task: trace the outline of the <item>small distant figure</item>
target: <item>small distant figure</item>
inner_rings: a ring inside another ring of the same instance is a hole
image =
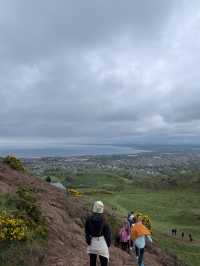
[[[131,228],[132,224],[136,223],[135,222],[134,211],[133,213],[133,211],[129,213],[127,218]]]
[[[174,228],[170,231],[172,232],[172,236],[176,236],[177,234],[177,229]]]
[[[193,240],[191,233],[189,235],[189,241],[192,242]]]
[[[183,239],[184,241],[184,235],[185,235],[183,231],[181,234],[182,241]]]

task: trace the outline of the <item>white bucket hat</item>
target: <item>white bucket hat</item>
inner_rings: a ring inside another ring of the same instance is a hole
[[[94,201],[93,210],[92,209],[93,213],[99,213],[100,214],[104,212],[104,205],[102,201],[96,201],[95,203]]]

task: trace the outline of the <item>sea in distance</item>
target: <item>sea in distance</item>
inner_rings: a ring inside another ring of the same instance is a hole
[[[143,149],[126,146],[110,145],[65,145],[62,147],[47,147],[41,148],[35,147],[22,147],[24,148],[16,147],[0,147],[0,156],[13,155],[14,155],[20,158],[30,158],[53,157],[63,157],[72,156],[97,155],[126,155],[131,154],[129,155],[145,152]]]

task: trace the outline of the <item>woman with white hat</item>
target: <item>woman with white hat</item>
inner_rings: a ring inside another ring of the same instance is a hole
[[[111,244],[111,231],[108,225],[105,220],[104,214],[104,206],[102,201],[96,201],[93,206],[92,215],[87,218],[85,225],[85,231],[86,241],[88,245],[87,250],[87,252],[90,256],[90,266],[96,266],[97,256],[99,256],[101,266],[106,266],[108,265],[109,257],[109,248]]]

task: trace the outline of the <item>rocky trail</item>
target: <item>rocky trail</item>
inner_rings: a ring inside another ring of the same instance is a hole
[[[75,198],[65,195],[65,193],[59,189],[50,185],[49,184],[31,176],[12,170],[7,166],[0,162],[0,193],[14,193],[19,185],[28,185],[34,188],[35,193],[39,203],[40,203],[43,213],[47,220],[49,229],[48,246],[48,250],[43,261],[43,266],[88,266],[88,257],[86,253],[86,245],[84,237],[84,220],[88,213],[89,205],[83,198]],[[156,246],[153,245],[147,248],[145,255],[145,261],[147,266],[169,266],[176,265],[173,259],[164,253]],[[133,255],[130,255],[116,247],[112,247],[110,250],[110,266],[136,266]]]

